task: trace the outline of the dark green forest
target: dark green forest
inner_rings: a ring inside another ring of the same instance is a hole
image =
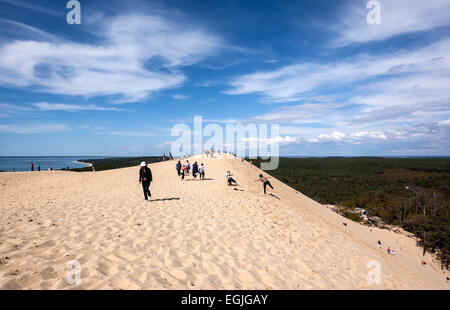
[[[78,161],[86,163],[90,163],[94,166],[96,171],[108,170],[113,169],[128,167],[134,166],[138,166],[142,161],[146,161],[147,164],[161,161],[163,160],[162,156],[156,157],[158,156],[146,156],[142,157],[116,157],[100,159],[81,159]],[[86,167],[80,168],[71,169],[71,171],[92,171],[92,167]]]
[[[343,158],[280,158],[279,168],[268,173],[306,195],[323,204],[329,204],[340,205],[344,211],[340,213],[355,221],[354,213],[345,211],[357,208],[365,209],[368,216],[378,216],[388,224],[399,226],[412,233],[416,236],[418,245],[422,247],[424,252],[428,251],[438,255],[443,267],[447,268],[450,260],[450,181],[450,158],[391,158],[369,157]],[[261,160],[252,160],[255,165],[260,166]]]

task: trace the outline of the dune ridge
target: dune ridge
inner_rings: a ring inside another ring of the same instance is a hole
[[[264,195],[261,182],[254,182],[259,173],[269,174],[237,158],[229,156],[211,159],[200,155],[188,158],[189,162],[203,162],[206,168],[205,181],[193,180],[189,175],[183,182],[177,177],[174,160],[151,164],[154,181],[150,186],[153,202],[143,201],[142,189],[138,181],[138,167],[134,167],[98,172],[77,172],[55,171],[0,173],[0,288],[5,289],[449,289],[449,284],[444,280],[448,273],[440,270],[437,262],[428,254],[423,258],[413,239],[404,232],[400,233],[362,226],[346,219],[274,178],[270,179],[275,190],[267,189],[273,195]],[[69,261],[77,261],[81,266],[80,283],[70,285],[66,277],[71,270],[66,266]],[[381,267],[380,284],[367,283],[369,261],[378,261]],[[239,187],[226,186],[225,174],[230,169]],[[396,256],[386,254],[387,245],[396,250]],[[378,249],[376,243],[382,241],[383,249]],[[428,263],[421,267],[422,258]]]

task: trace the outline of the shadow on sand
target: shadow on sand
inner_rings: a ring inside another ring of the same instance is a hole
[[[197,179],[199,178],[190,179],[186,179],[186,178],[181,181],[206,181],[215,180],[211,178]]]
[[[279,200],[281,199],[277,196],[271,193],[271,194],[268,195],[274,197]]]
[[[162,201],[178,200],[180,200],[180,198],[171,197],[169,198],[164,198],[156,199],[152,199],[151,202]]]

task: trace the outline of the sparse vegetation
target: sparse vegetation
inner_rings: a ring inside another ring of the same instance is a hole
[[[360,220],[358,215],[352,212],[355,208],[361,208],[366,210],[368,216],[378,216],[388,224],[400,226],[413,233],[417,238],[418,245],[422,246],[425,250],[437,254],[441,261],[443,267],[448,268],[450,260],[450,158],[394,158],[361,157],[357,158],[280,158],[280,163],[278,169],[268,172],[275,177],[321,203],[339,205],[341,214],[353,220]],[[256,166],[260,166],[260,160],[252,160]]]

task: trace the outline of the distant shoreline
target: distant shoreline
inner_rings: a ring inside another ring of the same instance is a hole
[[[87,166],[85,167],[92,167],[93,165],[93,164],[88,162],[84,162],[76,160],[77,161],[73,161],[74,163],[83,164]]]

